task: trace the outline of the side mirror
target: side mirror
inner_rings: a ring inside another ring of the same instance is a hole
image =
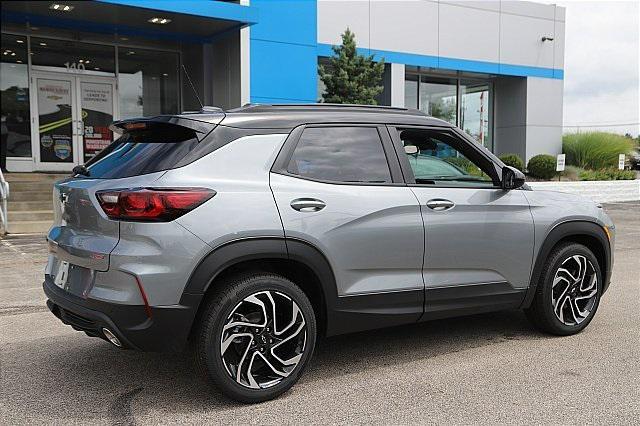
[[[524,185],[525,181],[525,176],[522,172],[515,168],[510,166],[504,166],[502,169],[502,174],[501,185],[503,190],[509,190],[516,189]]]
[[[410,155],[417,154],[418,152],[418,147],[414,145],[408,145],[404,146],[405,153]]]

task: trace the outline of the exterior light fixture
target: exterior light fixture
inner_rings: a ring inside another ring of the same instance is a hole
[[[545,36],[544,35],[541,39],[542,42],[551,41],[555,40],[554,39],[553,37]]]
[[[67,12],[69,12],[74,9],[74,6],[67,5],[54,3],[52,4],[51,4],[49,8],[52,10]]]
[[[19,39],[17,40],[16,41],[16,42],[21,44],[24,43],[24,40]]]
[[[148,20],[149,23],[157,24],[164,25],[162,24],[167,24],[171,22],[171,19],[158,17],[153,17]]]
[[[46,47],[47,45],[48,44],[44,42],[40,42],[39,45],[42,46]]]

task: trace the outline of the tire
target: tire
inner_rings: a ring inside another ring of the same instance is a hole
[[[255,403],[273,399],[290,389],[298,380],[312,356],[315,346],[317,330],[313,307],[304,292],[293,282],[279,275],[258,272],[253,274],[233,277],[216,284],[217,289],[205,306],[196,339],[196,361],[200,371],[205,371],[215,386],[226,396],[244,403]],[[296,364],[287,365],[279,361],[291,362],[297,360]],[[275,305],[275,322],[272,318],[274,310],[268,308]],[[241,374],[238,381],[238,365]],[[238,326],[228,327],[232,323]],[[240,337],[228,338],[232,335]]]
[[[583,330],[593,318],[597,310],[602,292],[602,273],[596,257],[586,246],[575,243],[568,243],[557,246],[550,254],[543,268],[533,301],[530,307],[525,310],[527,317],[538,330],[551,334],[564,336],[575,334]],[[585,272],[580,280],[580,265],[584,265]]]

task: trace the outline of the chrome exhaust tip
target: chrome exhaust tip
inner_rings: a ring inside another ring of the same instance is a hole
[[[122,345],[118,338],[108,329],[106,328],[102,328],[102,331],[104,335],[108,340],[112,344],[117,347],[122,348]]]

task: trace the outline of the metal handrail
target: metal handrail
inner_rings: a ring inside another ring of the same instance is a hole
[[[0,229],[0,233],[6,233],[8,229],[8,220],[7,205],[7,201],[9,197],[9,183],[6,181],[1,169],[0,171]]]

